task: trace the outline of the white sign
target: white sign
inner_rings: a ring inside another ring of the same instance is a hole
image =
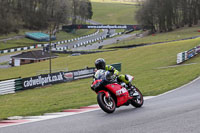
[[[20,59],[15,59],[14,62],[14,66],[20,66]]]

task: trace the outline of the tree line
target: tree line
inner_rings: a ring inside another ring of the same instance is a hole
[[[157,31],[161,32],[172,31],[173,29],[182,27],[186,26],[186,25],[190,27],[194,25],[197,25],[199,20],[200,20],[200,0],[144,0],[141,7],[136,14],[136,18],[139,24],[140,24],[151,29],[152,33]]]
[[[19,29],[24,28],[30,29],[33,30],[42,30],[47,29],[52,24],[54,29],[60,25],[61,24],[69,24],[84,23],[86,19],[91,19],[93,14],[92,10],[92,6],[90,0],[0,0],[0,34],[7,34],[11,32],[19,32]]]

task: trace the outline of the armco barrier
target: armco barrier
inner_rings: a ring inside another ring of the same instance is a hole
[[[23,89],[22,84],[22,79],[20,78],[18,79],[16,79],[15,82],[15,91],[18,91]]]
[[[36,88],[37,87],[45,86],[47,85],[60,83],[67,82],[71,81],[85,78],[92,77],[94,73],[94,68],[88,68],[79,70],[64,72],[60,72],[49,74],[45,74],[32,77],[25,78],[21,79],[22,87],[23,90]],[[17,89],[20,90],[22,89]]]
[[[0,81],[0,95],[8,94],[13,93],[15,93],[15,91],[22,90],[22,79],[20,78],[16,79],[12,79],[3,81]]]
[[[37,48],[41,47],[45,47],[50,44],[35,44],[37,45],[26,47],[12,49],[0,50],[0,54],[8,53],[13,52],[25,50]],[[52,43],[52,45],[57,44],[62,44],[71,42],[77,40],[88,37],[93,36],[99,33],[99,29],[98,31],[92,34],[77,38],[69,40],[59,41],[55,43]]]
[[[37,44],[33,46],[19,48],[4,50],[0,51],[0,54],[13,52],[25,50],[37,48],[44,47],[48,46],[49,44]],[[53,46],[52,47],[56,46],[55,45],[55,44],[59,44],[57,45],[71,42],[78,40],[88,37],[96,35],[99,31],[99,29],[97,32],[90,35],[84,36],[82,37],[69,40],[60,41],[55,43],[50,44]],[[72,47],[75,48],[85,45],[96,42],[102,40],[106,38],[105,36],[101,36],[101,37],[91,40],[84,42],[80,44],[76,44]],[[63,51],[69,49],[68,47],[59,47],[57,48],[52,48],[53,51]],[[109,36],[110,37],[112,37],[123,34],[120,31],[119,33],[115,33]]]
[[[60,72],[49,74],[45,74],[32,77],[25,78],[9,79],[11,80],[0,81],[0,95],[14,93],[17,91],[29,89],[32,89],[38,87],[45,86],[50,84],[54,84],[66,82],[70,82],[70,81],[82,79],[92,77],[94,74],[95,69],[93,66],[92,68],[88,68],[77,70],[65,72]],[[116,67],[117,70],[121,71],[121,63],[117,63],[115,64],[110,64],[115,67]]]
[[[32,77],[24,78],[12,79],[8,80],[0,81],[0,95],[8,94],[13,93],[14,93],[17,91],[29,89],[32,89],[38,87],[45,86],[51,84],[55,84],[59,83],[68,82],[75,80],[92,77],[94,74],[94,68],[85,68],[87,69],[82,69],[73,71],[65,72],[60,72],[49,74],[45,74]]]
[[[15,93],[15,79],[10,80],[2,81],[0,83],[0,95],[8,94],[13,93]]]
[[[190,59],[196,55],[200,53],[200,45],[198,46],[193,48],[187,51],[182,52],[177,54],[177,64],[179,64],[185,61]]]
[[[94,39],[84,42],[82,42],[79,44],[80,43],[73,45],[73,48],[77,48],[83,46],[96,42],[102,40],[106,38],[105,36],[101,36],[101,37]],[[63,51],[69,49],[68,47],[57,47],[59,48],[54,48],[51,50],[56,51]],[[117,33],[115,33],[109,36],[109,37],[113,37],[119,35],[121,35],[123,33],[121,32]]]

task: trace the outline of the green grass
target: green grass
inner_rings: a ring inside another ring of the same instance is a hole
[[[137,2],[133,2],[130,0],[91,0],[91,2],[105,3],[115,3],[128,4],[137,4]]]
[[[0,65],[9,65],[9,64],[8,60],[7,62],[4,62],[0,63]]]
[[[70,56],[57,58],[52,60],[54,69],[59,68],[67,68],[71,70],[83,68],[86,66],[94,66],[94,62],[97,58],[101,57],[105,59],[108,65],[109,64],[121,62],[122,64],[122,73],[127,74],[125,73],[131,74],[135,76],[135,80],[134,82],[137,87],[141,89],[142,93],[145,95],[155,95],[171,90],[180,86],[192,80],[200,75],[199,66],[200,68],[200,60],[199,56],[196,57],[188,62],[195,62],[199,64],[195,64],[186,66],[180,66],[172,68],[158,69],[160,67],[175,65],[176,63],[176,54],[194,47],[199,44],[200,38],[197,39],[175,42],[160,44],[133,49],[121,50],[90,55],[83,55],[76,57]],[[20,115],[37,115],[42,114],[45,112],[55,112],[63,110],[61,109],[75,108],[96,103],[96,94],[90,90],[90,84],[92,79],[86,79],[77,81],[74,82],[66,83],[25,91],[19,92],[15,94],[0,96],[0,118],[5,118],[9,116]],[[35,75],[38,69],[48,69],[49,61],[34,64],[24,65],[24,66],[0,70],[0,79],[5,78],[21,76],[23,77]]]
[[[95,96],[92,91],[91,91],[85,86],[89,86],[89,82],[86,82],[86,80],[81,80],[81,81],[65,84],[61,84],[49,87],[30,90],[25,91],[18,93],[0,97],[1,102],[4,101],[3,106],[1,103],[0,110],[1,110],[0,114],[0,118],[6,118],[7,116],[32,115],[38,115],[38,114],[61,110],[67,108],[74,108],[79,107],[83,105],[88,105],[96,103],[96,101],[91,102],[93,101],[90,100],[95,98]],[[79,87],[79,84],[86,87],[83,88]]]
[[[192,65],[184,66],[180,66],[172,68],[158,69],[161,67],[176,65],[176,57],[177,53],[188,50],[198,45],[199,45],[200,39],[189,40],[159,44],[133,49],[120,50],[116,51],[85,55],[77,56],[66,56],[62,55],[61,57],[52,60],[52,69],[64,69],[73,70],[85,68],[86,66],[93,67],[96,59],[101,57],[106,60],[107,64],[118,63],[118,62],[122,63],[122,74],[130,74],[135,76],[134,84],[140,89],[145,96],[150,96],[160,94],[178,87],[194,79],[200,75],[199,66],[200,68],[200,55],[184,63],[198,63]],[[21,116],[34,115],[38,115],[49,112],[56,112],[64,110],[62,109],[76,108],[93,104],[96,104],[96,94],[90,90],[90,86],[92,79],[90,78],[68,83],[64,83],[46,87],[22,91],[15,94],[0,96],[0,119],[6,118],[10,116],[23,115]],[[122,4],[113,4],[113,5],[101,3],[93,3],[94,15],[94,20],[106,24],[135,24],[134,19],[131,14],[136,10],[135,6]],[[136,40],[129,40],[125,42],[121,42],[119,45],[128,45],[146,43],[165,41],[174,40],[199,35],[197,31],[198,27],[187,29],[181,29],[177,31],[168,33],[157,34],[154,36],[150,36]],[[43,62],[5,69],[0,69],[0,80],[16,77],[28,77],[37,75],[39,70],[49,70],[49,61],[45,61]]]
[[[77,31],[73,33],[69,33],[61,31],[62,32],[57,33],[57,34],[56,37],[57,35],[57,40],[63,40],[70,39],[82,36],[91,34],[97,31],[96,29],[89,29],[91,30],[86,29],[82,29],[80,30],[75,30]]]
[[[137,6],[129,4],[125,4],[111,3],[113,4],[107,3],[100,3],[92,2],[93,12],[94,14],[92,19],[95,21],[99,22],[103,24],[137,24],[134,18],[135,12],[138,8]]]
[[[102,3],[92,2],[94,16],[93,14],[93,20],[105,24],[136,24],[136,22],[134,18],[134,14],[138,7],[132,4],[112,3]],[[0,42],[0,50],[7,49],[16,48],[20,47],[31,46],[35,44],[45,43],[49,43],[47,42],[39,42],[24,38],[25,39],[11,40],[4,42]],[[90,34],[95,32],[94,28],[93,30],[76,30],[78,31],[74,34],[70,34],[65,32],[59,32],[57,35],[57,40],[55,41],[60,41],[68,39],[71,39],[76,37]],[[3,39],[19,35],[24,35],[27,30],[21,30],[19,33],[19,34],[12,33],[7,35],[1,36],[0,35],[0,39]]]
[[[134,12],[139,8],[132,4],[121,4],[121,2],[119,3],[100,3],[92,2],[93,10],[93,20],[105,24],[136,24],[136,22],[134,18]],[[47,43],[49,42],[39,42],[24,38],[25,39],[11,40],[4,42],[0,42],[0,50],[7,49],[16,48],[20,47],[31,46],[35,44]],[[84,29],[82,30],[76,30],[78,31],[74,34],[70,34],[65,32],[60,31],[62,32],[57,33],[57,40],[55,41],[60,41],[68,39],[71,39],[76,37],[90,34],[95,32],[96,31],[95,29],[91,30]],[[3,39],[25,34],[25,32],[30,32],[27,30],[19,30],[21,31],[17,34],[13,33],[6,35],[4,35],[0,36],[0,39]]]
[[[200,28],[199,26],[195,26],[191,28],[186,27],[175,30],[171,32],[161,33],[157,33],[153,35],[155,36],[151,35],[140,38],[135,39],[135,37],[132,37],[117,43],[117,44],[108,45],[103,47],[104,48],[108,48],[118,46],[125,46],[137,44],[146,44],[158,42],[165,42],[169,41],[178,40],[191,37],[198,36],[200,35],[200,31],[199,33],[198,31]],[[136,33],[138,32],[137,30]]]
[[[20,33],[12,33],[14,32],[4,35],[0,35],[0,39],[5,39],[10,38],[16,36],[21,36],[25,34],[25,32],[30,32],[28,31],[30,30],[22,29],[18,32]]]
[[[28,46],[31,46],[35,44],[44,44],[49,42],[40,42],[25,38],[21,39],[19,39],[9,40],[5,42],[0,42],[0,50],[7,49],[16,48]],[[69,33],[62,31],[60,31],[60,32],[56,34],[57,40],[53,42],[61,41],[74,38],[90,34],[94,33],[97,30],[93,29],[91,30],[83,29],[82,30],[78,30],[74,33]],[[10,35],[7,36],[10,37],[18,35],[19,34],[12,34]],[[24,36],[24,31],[23,34]],[[22,34],[21,32],[20,34]]]

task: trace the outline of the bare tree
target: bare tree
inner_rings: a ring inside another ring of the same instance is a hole
[[[157,31],[164,32],[173,30],[174,28],[178,28],[186,25],[190,26],[198,24],[198,22],[200,18],[200,1],[198,0],[145,0],[136,15],[136,18],[140,24],[150,27],[152,31]]]
[[[20,27],[22,26],[29,29],[39,30],[46,29],[51,25],[51,27],[53,23],[53,29],[57,29],[58,28],[60,24],[67,24],[71,23],[76,24],[78,19],[78,21],[81,21],[92,18],[92,8],[91,4],[89,0],[0,0],[0,34],[5,34],[13,31],[17,32]]]

